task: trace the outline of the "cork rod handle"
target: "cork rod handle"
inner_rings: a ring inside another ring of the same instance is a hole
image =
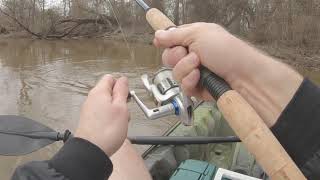
[[[222,113],[229,124],[242,141],[247,148],[255,157],[264,170],[270,177],[271,179],[282,180],[306,180],[304,176],[273,134],[253,108],[242,97],[240,94],[233,90],[226,89],[224,92],[218,89],[220,94],[217,99],[218,108]],[[153,8],[148,10],[146,17],[147,20],[154,30],[166,29],[170,27],[174,27],[175,25],[169,18],[157,9]],[[211,89],[215,87],[204,79],[202,83],[214,97],[218,97],[214,93],[218,91]],[[205,77],[214,82],[216,82],[215,75],[211,77]]]
[[[165,15],[159,10],[155,8],[151,8],[153,9],[149,9],[146,14],[146,18],[148,22],[155,31],[158,30],[164,30],[170,27],[175,27],[176,25]]]

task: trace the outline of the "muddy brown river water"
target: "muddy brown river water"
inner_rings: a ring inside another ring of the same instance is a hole
[[[78,121],[80,108],[88,92],[102,75],[107,74],[112,74],[115,76],[128,76],[131,90],[135,90],[140,97],[151,107],[153,104],[143,88],[140,76],[143,73],[151,73],[156,71],[161,65],[160,57],[161,57],[160,51],[149,45],[141,44],[130,44],[130,51],[125,43],[105,40],[91,39],[84,40],[51,41],[29,40],[6,40],[0,41],[0,114],[21,115],[38,121],[59,131],[63,131],[66,129],[75,130]],[[155,121],[148,121],[135,103],[129,103],[129,107],[131,114],[131,119],[129,131],[129,135],[161,135],[175,123],[175,118],[168,118]],[[18,157],[0,157],[0,179],[9,179],[16,166],[24,162],[35,160],[42,160],[50,158],[60,147],[61,143],[56,143],[41,150],[26,156]],[[320,83],[320,73],[306,72],[305,73]],[[138,147],[139,151],[142,152],[146,147]]]
[[[143,73],[151,73],[156,71],[161,65],[160,57],[160,52],[151,46],[143,44],[130,44],[130,54],[126,43],[93,39],[91,40],[84,40],[53,41],[9,40],[0,42],[0,103],[0,114],[21,115],[38,121],[56,130],[63,131],[66,129],[75,130],[78,121],[80,108],[88,92],[102,75],[107,74],[112,74],[117,77],[126,75],[129,79],[130,89],[135,90],[139,96],[151,106],[154,105],[143,88],[140,76]],[[173,118],[168,118],[155,121],[148,121],[140,110],[137,105],[131,102],[129,106],[131,114],[131,119],[129,131],[129,135],[161,135],[177,121]],[[19,157],[0,157],[0,179],[9,179],[12,172],[17,165],[27,161],[34,160],[49,159],[62,144],[56,143],[30,155]],[[141,152],[146,148],[138,147]]]

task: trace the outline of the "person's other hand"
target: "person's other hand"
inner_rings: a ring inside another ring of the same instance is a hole
[[[236,77],[240,77],[245,75],[248,68],[247,63],[250,63],[250,58],[243,58],[239,57],[244,50],[250,52],[247,48],[247,45],[233,36],[220,26],[215,24],[203,23],[196,23],[194,24],[184,25],[176,29],[168,31],[156,31],[154,44],[159,47],[163,47],[167,48],[163,54],[163,63],[170,67],[174,67],[173,73],[176,80],[181,83],[181,86],[187,95],[199,97],[206,100],[212,99],[208,92],[197,86],[200,76],[200,72],[198,68],[201,64],[205,66],[230,83]],[[190,54],[182,47],[188,47]],[[239,59],[246,59],[246,61],[239,61]]]
[[[128,79],[123,77],[117,80],[116,80],[110,75],[105,75],[96,86],[90,92],[87,99],[83,105],[80,117],[80,120],[78,128],[74,136],[87,140],[101,148],[109,157],[113,155],[121,146],[125,140],[127,136],[129,118],[129,114],[127,104],[127,97],[129,92],[128,85]]]
[[[280,114],[294,95],[301,83],[303,78],[297,73],[286,65],[274,60],[270,57],[265,55],[238,38],[232,35],[219,25],[206,23],[195,23],[193,24],[184,25],[177,28],[166,31],[162,30],[156,32],[154,42],[157,47],[162,47],[166,48],[163,54],[163,62],[166,66],[173,67],[173,74],[175,79],[180,83],[181,87],[187,95],[192,96],[206,100],[212,99],[211,95],[201,87],[198,86],[200,75],[199,66],[203,65],[213,72],[227,81],[231,87],[242,95],[253,107],[269,126],[273,126]]]

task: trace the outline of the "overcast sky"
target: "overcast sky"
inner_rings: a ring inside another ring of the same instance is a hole
[[[53,6],[57,5],[61,3],[61,0],[47,0],[47,5],[49,6]]]

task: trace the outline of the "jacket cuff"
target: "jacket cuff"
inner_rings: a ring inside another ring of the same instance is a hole
[[[314,155],[320,146],[320,133],[319,129],[320,125],[320,110],[320,89],[310,81],[307,79],[305,79],[291,101],[286,108],[282,113],[277,122],[271,129],[274,134],[280,142],[297,165],[301,167]]]
[[[49,165],[53,168],[58,172],[62,174],[66,177],[72,180],[89,180],[87,179],[101,180],[105,179],[111,175],[113,168],[112,162],[104,152],[100,148],[86,140],[79,138],[72,138],[66,142],[66,143],[56,155],[49,161]]]

